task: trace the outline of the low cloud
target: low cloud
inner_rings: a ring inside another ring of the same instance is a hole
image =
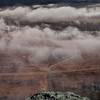
[[[100,56],[99,54],[100,46],[100,31],[94,31],[96,32],[90,31],[80,31],[77,27],[71,26],[66,27],[62,30],[55,30],[51,29],[48,25],[42,28],[37,24],[35,26],[31,27],[30,27],[27,22],[27,25],[20,26],[19,22],[25,22],[23,21],[35,23],[36,22],[59,22],[64,21],[64,22],[70,19],[72,19],[80,17],[88,17],[99,16],[99,8],[94,9],[92,8],[89,9],[85,8],[64,7],[49,8],[41,7],[34,9],[27,7],[16,7],[18,8],[10,9],[5,9],[0,11],[0,18],[1,16],[0,23],[0,50],[5,53],[7,53],[11,58],[12,56],[12,62],[15,58],[18,62],[18,64],[23,64],[27,62],[27,64],[42,63],[49,63],[53,64],[66,59],[84,59],[82,55],[84,52],[87,56],[88,55],[94,54]],[[10,24],[10,25],[6,23],[6,20],[12,20],[17,23],[18,23],[18,25]]]
[[[40,6],[39,8],[35,9],[33,9],[29,7],[16,7],[12,9],[8,8],[8,9],[1,10],[0,13],[0,17],[5,18],[11,19],[19,22],[21,21],[34,22],[55,22],[68,21],[70,19],[72,20],[73,18],[82,17],[88,17],[99,16],[100,14],[100,9],[99,7],[95,7],[95,6],[90,8],[88,7],[78,8],[67,6],[51,8],[42,7]]]

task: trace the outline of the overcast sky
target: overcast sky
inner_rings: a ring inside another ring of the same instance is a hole
[[[38,4],[43,4],[56,3],[70,3],[71,4],[76,3],[81,4],[79,3],[84,3],[85,1],[85,4],[93,2],[91,3],[95,3],[100,2],[100,0],[0,0],[0,6],[4,6],[13,5],[18,5],[23,4],[27,5]]]

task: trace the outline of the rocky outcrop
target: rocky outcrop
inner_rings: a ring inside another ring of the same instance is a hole
[[[82,97],[71,92],[63,92],[65,93],[61,92],[40,92],[42,93],[38,93],[32,96],[27,98],[26,100],[91,100],[85,97]]]

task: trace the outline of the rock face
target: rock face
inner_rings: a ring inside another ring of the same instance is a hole
[[[88,98],[84,97],[82,97],[71,92],[64,92],[66,93],[58,92],[42,92],[37,94],[36,94],[33,96],[27,98],[26,100],[90,100]]]
[[[1,67],[0,70],[0,100],[25,100],[26,97],[30,96],[39,92],[40,91],[72,91],[76,93],[80,94],[84,96],[90,97],[91,100],[99,100],[100,96],[100,66],[98,59],[95,58],[95,61],[93,58],[93,60],[91,59],[83,61],[73,61],[73,64],[70,63],[72,62],[67,62],[66,60],[58,63],[59,64],[50,65],[48,68],[48,65],[44,64],[37,65],[37,64],[32,65],[28,66],[18,66],[12,65],[10,58],[10,55],[8,58],[7,54],[5,57],[4,55],[0,57],[1,59],[2,57],[1,62],[4,56],[5,62],[5,66]],[[10,65],[7,70],[7,64]],[[2,61],[1,64],[3,63]]]

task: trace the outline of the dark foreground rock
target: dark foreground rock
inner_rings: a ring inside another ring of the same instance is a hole
[[[63,92],[65,93],[61,92],[43,92],[36,94],[33,96],[27,98],[26,100],[91,100],[86,97],[82,97],[71,92]]]

